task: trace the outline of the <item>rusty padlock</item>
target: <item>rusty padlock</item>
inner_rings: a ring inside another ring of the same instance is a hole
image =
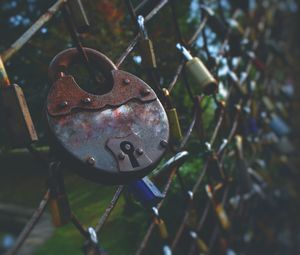
[[[108,82],[112,84],[112,88],[108,93],[101,95],[92,94],[81,89],[72,76],[63,74],[72,63],[81,60],[76,48],[70,48],[58,54],[51,63],[49,69],[49,78],[53,83],[48,94],[46,105],[46,115],[50,133],[57,155],[61,157],[62,161],[74,169],[78,174],[87,179],[108,184],[125,184],[143,177],[156,167],[167,149],[169,137],[169,126],[166,113],[162,105],[153,91],[148,85],[137,77],[124,71],[118,70],[111,60],[98,51],[88,48],[84,48],[91,62],[104,76]]]

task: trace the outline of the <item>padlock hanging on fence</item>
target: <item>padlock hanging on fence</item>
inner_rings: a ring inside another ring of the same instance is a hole
[[[172,251],[169,245],[169,234],[167,228],[167,227],[164,221],[160,216],[157,208],[153,206],[152,211],[154,218],[154,223],[156,224],[161,241],[162,245],[162,249],[163,255],[172,255]]]
[[[128,186],[128,190],[132,193],[136,200],[140,202],[144,207],[149,209],[153,207],[156,207],[159,202],[164,198],[164,196],[156,186],[147,176],[142,179],[129,184]]]
[[[112,88],[108,93],[101,95],[92,94],[82,90],[71,75],[63,74],[73,62],[80,59],[78,51],[74,48],[70,48],[60,53],[52,61],[49,68],[49,78],[53,83],[48,94],[46,105],[46,113],[51,141],[57,156],[78,174],[90,180],[107,184],[122,184],[129,183],[144,177],[158,165],[168,147],[169,133],[169,126],[166,112],[153,90],[144,82],[134,75],[117,69],[110,59],[101,53],[92,49],[83,48],[89,58],[104,76]]]
[[[210,185],[206,185],[205,188],[206,192],[208,197],[212,203],[217,217],[220,223],[220,224],[224,230],[228,231],[231,225],[229,219],[225,210],[222,204],[223,203],[218,202],[214,194],[213,187]]]
[[[190,232],[189,230],[189,235],[195,243],[198,251],[199,253],[204,255],[209,253],[209,249],[207,245],[204,240],[199,237],[198,233],[192,230]]]
[[[191,76],[197,83],[201,90],[205,95],[210,95],[216,93],[218,89],[218,85],[216,80],[208,70],[201,60],[197,57],[193,57],[190,53],[185,47],[178,43],[176,46],[183,55],[184,55],[187,60],[185,66],[188,72]]]
[[[68,198],[66,193],[64,184],[64,180],[60,166],[60,163],[55,162],[51,162],[49,168],[49,173],[48,184],[50,191],[50,202],[49,200],[52,218],[52,219],[54,226],[59,227],[63,226],[67,224],[68,224],[71,219],[71,211]]]
[[[272,130],[274,132],[280,137],[286,136],[290,134],[291,131],[289,126],[285,121],[285,120],[278,115],[275,110],[277,109],[269,97],[265,96],[264,96],[262,100],[263,105],[266,110],[267,110],[267,115],[269,116],[265,116],[263,119],[263,121],[267,123]]]
[[[153,69],[157,68],[156,59],[155,55],[152,41],[150,40],[146,29],[144,23],[144,17],[140,15],[139,15],[137,19],[137,22],[141,39],[139,41],[139,48],[141,52],[142,58],[142,62],[143,66],[147,69]]]
[[[177,112],[177,109],[173,106],[170,95],[169,91],[165,88],[163,88],[164,99],[165,103],[165,107],[169,122],[171,136],[175,141],[175,143],[180,141],[182,138],[182,133]]]
[[[0,55],[0,88],[1,106],[4,113],[5,125],[7,126],[7,130],[10,135],[10,137],[13,147],[19,148],[26,147],[38,140],[37,132],[36,131],[28,107],[22,88],[16,84],[11,84],[5,69],[4,64]]]

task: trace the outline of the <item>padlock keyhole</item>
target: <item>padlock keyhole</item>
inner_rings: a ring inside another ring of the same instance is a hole
[[[128,155],[130,161],[133,168],[140,166],[137,160],[134,155],[135,148],[134,148],[133,144],[127,141],[124,141],[120,143],[120,147],[123,152],[127,155]]]

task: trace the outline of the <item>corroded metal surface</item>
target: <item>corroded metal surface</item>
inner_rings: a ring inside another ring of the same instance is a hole
[[[115,174],[116,181],[120,182],[122,178],[126,179],[126,176],[116,176],[120,173],[118,160],[112,152],[106,145],[107,141],[112,138],[118,138],[123,141],[127,141],[126,137],[132,134],[138,137],[143,145],[144,152],[151,160],[147,166],[127,169],[134,171],[149,172],[158,162],[163,155],[166,149],[160,144],[161,140],[168,140],[169,136],[169,130],[167,117],[158,99],[149,103],[143,103],[131,101],[126,104],[116,108],[108,108],[102,111],[81,111],[64,116],[52,117],[48,116],[50,127],[59,142],[67,152],[71,154],[74,160],[78,160],[87,167],[80,172],[85,176],[94,180],[102,178],[101,173],[103,172]],[[92,156],[95,160],[92,167],[96,169],[90,177],[88,172],[90,167],[88,160]]]
[[[70,64],[77,59],[78,53],[74,48],[64,51],[54,58],[50,66],[49,73],[50,78],[55,81],[49,92],[47,102],[47,119],[57,153],[64,162],[68,163],[80,175],[91,180],[111,184],[121,184],[130,182],[138,178],[142,178],[156,167],[167,148],[169,136],[169,126],[166,112],[152,89],[145,83],[137,77],[126,72],[118,70],[107,57],[97,51],[85,48],[88,55],[105,70],[100,69],[106,76],[110,75],[113,85],[112,90],[105,95],[95,95],[84,91],[78,86],[72,76],[66,75],[57,79],[60,68],[67,69]]]
[[[53,116],[65,115],[71,113],[71,111],[76,109],[95,110],[100,110],[107,106],[119,106],[132,99],[136,99],[143,102],[151,101],[156,99],[156,96],[154,92],[148,88],[144,82],[135,76],[123,71],[117,70],[113,70],[112,73],[114,84],[113,88],[109,93],[102,95],[97,95],[91,94],[83,90],[78,86],[73,77],[69,75],[59,78],[53,85],[48,95],[47,106],[49,114]]]

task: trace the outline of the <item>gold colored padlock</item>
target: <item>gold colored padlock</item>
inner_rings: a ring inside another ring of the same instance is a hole
[[[170,132],[172,137],[177,140],[181,140],[182,138],[182,133],[181,128],[178,117],[177,111],[175,107],[173,107],[171,100],[169,91],[167,89],[163,88],[163,93],[165,97],[165,103],[166,111],[168,118],[170,126]]]
[[[70,221],[71,217],[71,211],[67,195],[65,191],[64,182],[63,176],[60,168],[60,164],[56,162],[52,162],[49,167],[49,178],[48,183],[50,191],[50,206],[53,224],[57,227],[60,227],[66,224]]]
[[[138,24],[141,36],[141,40],[139,42],[139,47],[141,52],[142,58],[142,63],[145,68],[149,69],[153,69],[157,68],[156,60],[152,42],[149,38],[146,30],[144,24],[144,20],[143,16],[139,15],[137,19]]]
[[[179,44],[175,45],[183,54],[187,59],[186,65],[185,65],[187,70],[191,76],[198,84],[201,88],[204,94],[206,95],[210,95],[216,93],[218,89],[218,85],[216,80],[215,79],[200,59],[196,57],[192,57],[192,55],[188,52],[186,48]]]
[[[228,217],[222,204],[217,201],[213,193],[212,189],[210,185],[206,185],[205,188],[207,194],[213,205],[215,212],[220,223],[223,229],[227,231],[230,227],[231,225]]]
[[[190,236],[194,239],[196,246],[198,250],[201,254],[207,254],[209,251],[209,249],[207,245],[204,241],[205,240],[201,239],[195,231],[190,231]]]
[[[218,204],[215,206],[215,210],[222,227],[223,227],[224,230],[228,230],[230,227],[230,222],[226,213],[222,204]]]
[[[5,113],[6,117],[6,123],[8,131],[10,135],[13,147],[25,147],[38,140],[37,132],[36,131],[27,105],[26,100],[21,87],[15,84],[11,85],[8,77],[3,63],[0,56],[0,87],[1,103]]]
[[[169,236],[165,222],[161,219],[160,218],[156,218],[155,220],[155,224],[157,225],[160,236],[163,240],[164,240],[168,239],[168,235]]]
[[[265,96],[262,98],[262,100],[263,104],[266,109],[270,112],[274,112],[275,108],[275,106],[272,102],[269,97]]]
[[[69,222],[71,215],[71,213],[68,199],[66,194],[54,198],[50,198],[50,206],[52,218],[53,223],[55,227],[60,227],[65,225]]]

